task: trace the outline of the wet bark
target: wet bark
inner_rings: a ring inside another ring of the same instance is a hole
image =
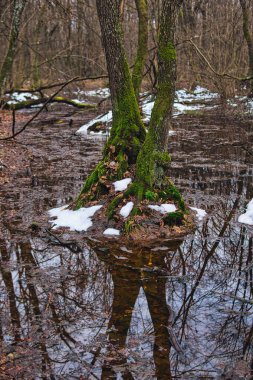
[[[2,95],[4,91],[4,87],[5,87],[8,76],[11,72],[15,56],[17,46],[20,27],[22,15],[24,9],[27,2],[27,0],[14,0],[13,7],[13,12],[11,29],[9,39],[9,43],[8,48],[0,73],[0,95]]]
[[[139,24],[138,27],[138,44],[137,53],[134,65],[132,76],[133,84],[136,98],[139,98],[140,89],[141,85],[143,72],[147,53],[148,39],[148,7],[147,0],[135,0],[136,8],[137,8]]]
[[[250,31],[250,27],[249,22],[250,24],[249,17],[249,3],[247,3],[247,0],[240,0],[240,4],[242,9],[243,23],[243,29],[244,37],[246,41],[248,47],[248,51],[249,71],[248,73],[251,78],[253,75],[253,39]],[[249,96],[253,98],[253,80],[250,80],[250,91]]]
[[[144,143],[137,160],[137,179],[147,187],[152,188],[155,186],[161,187],[164,177],[165,170],[170,160],[169,154],[167,153],[168,145],[168,135],[171,121],[175,92],[176,70],[176,54],[174,42],[175,25],[182,0],[174,1],[168,1],[164,0],[162,5],[160,30],[158,52],[158,63],[159,67],[158,74],[158,78],[157,95],[151,117],[150,127]]]
[[[106,57],[112,103],[113,121],[111,133],[105,152],[109,153],[110,146],[116,146],[115,157],[118,161],[121,155],[125,154],[130,163],[135,161],[140,147],[136,139],[143,141],[145,134],[133,88],[130,72],[123,45],[123,34],[121,24],[121,1],[117,0],[97,0],[97,10],[101,28],[102,36],[102,41]]]
[[[100,178],[105,176],[110,180],[121,179],[129,166],[135,163],[146,133],[142,122],[140,113],[135,95],[130,71],[123,44],[123,34],[121,24],[121,8],[122,2],[119,0],[96,0],[97,10],[101,28],[103,46],[105,51],[111,96],[113,120],[110,136],[104,150],[103,159],[91,174],[86,181],[77,202],[79,208],[83,201],[80,201],[80,197],[88,192],[95,183],[98,183]],[[101,193],[105,190],[103,184],[96,189],[95,199],[99,197]]]

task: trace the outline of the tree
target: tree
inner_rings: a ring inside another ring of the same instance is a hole
[[[148,7],[147,0],[135,0],[136,8],[137,8],[139,24],[138,37],[138,44],[137,55],[135,60],[133,72],[132,77],[135,95],[138,100],[139,96],[140,88],[142,80],[142,76],[146,57],[147,53],[148,37]]]
[[[148,132],[146,133],[142,123],[131,76],[124,49],[120,13],[120,0],[97,0],[97,9],[101,28],[103,45],[105,50],[111,94],[113,118],[111,133],[104,150],[102,160],[87,179],[76,202],[76,208],[86,205],[89,201],[100,200],[104,195],[108,201],[107,215],[110,219],[114,216],[116,208],[126,199],[134,199],[140,205],[150,200],[162,203],[169,200],[177,203],[178,211],[164,217],[162,221],[170,225],[182,223],[185,212],[185,205],[181,196],[170,180],[166,176],[166,171],[170,162],[170,156],[167,151],[168,147],[168,134],[170,126],[175,92],[176,66],[176,55],[174,41],[175,24],[182,0],[164,0],[162,4],[160,30],[158,48],[158,82],[156,99]],[[125,192],[118,195],[112,194],[112,182],[131,175],[135,180]],[[143,212],[141,208],[135,207],[132,212],[131,218]]]
[[[12,69],[13,64],[15,56],[17,46],[20,27],[22,15],[26,4],[28,0],[13,0],[13,8],[11,28],[10,32],[9,41],[7,52],[2,65],[0,72],[0,94],[4,93],[4,88],[6,80]]]
[[[246,41],[248,49],[248,58],[249,66],[248,75],[253,78],[253,41],[249,25],[249,9],[250,1],[244,0],[240,0],[240,4],[242,9],[243,23],[243,29],[244,37]],[[253,98],[253,79],[251,79],[250,82],[250,91],[249,96]]]

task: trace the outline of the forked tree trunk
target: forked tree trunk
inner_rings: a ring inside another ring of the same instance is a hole
[[[248,56],[249,66],[248,75],[253,78],[253,39],[250,31],[249,18],[249,1],[248,5],[246,0],[240,0],[240,4],[242,9],[243,23],[243,29],[244,37],[246,41],[248,48]],[[253,98],[253,79],[251,80],[250,81],[250,91],[249,96]]]
[[[132,79],[136,98],[139,99],[139,95],[141,86],[143,72],[147,53],[148,45],[148,7],[147,0],[135,0],[138,16],[138,44],[137,53],[135,61],[132,75]]]
[[[176,56],[174,42],[175,25],[182,0],[164,0],[162,6],[158,53],[159,64],[158,83],[158,90],[154,108],[152,112],[149,130],[146,137],[134,92],[133,84],[123,46],[122,30],[120,20],[120,0],[97,0],[97,7],[101,28],[103,44],[106,56],[110,86],[113,111],[113,122],[110,136],[104,150],[103,159],[87,179],[76,203],[77,208],[92,200],[98,200],[102,197],[114,193],[109,191],[112,187],[109,183],[116,179],[122,179],[129,168],[134,178],[133,182],[123,194],[115,197],[108,207],[109,211],[107,215],[113,215],[113,211],[122,199],[131,197],[139,201],[151,199],[174,200],[178,206],[179,213],[175,215],[175,219],[182,218],[185,211],[184,201],[175,187],[166,177],[165,172],[170,161],[170,156],[167,151],[168,147],[168,138],[175,92],[176,66]]]
[[[23,11],[28,0],[14,0],[13,7],[13,11],[11,29],[9,39],[9,43],[8,48],[2,67],[0,71],[0,95],[3,94],[6,81],[12,69],[13,64],[15,56],[18,40],[18,35],[19,35],[21,19]]]
[[[160,188],[163,186],[165,171],[171,158],[167,152],[168,146],[168,139],[175,93],[176,67],[176,53],[174,43],[175,24],[182,0],[164,0],[162,5],[160,30],[158,52],[158,78],[157,95],[152,114],[148,133],[137,160],[137,181],[143,184],[145,188],[153,189],[155,187]]]

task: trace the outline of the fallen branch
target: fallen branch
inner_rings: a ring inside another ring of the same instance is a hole
[[[46,97],[41,98],[37,99],[31,99],[24,101],[23,101],[16,103],[5,103],[2,107],[2,109],[11,110],[16,110],[16,111],[21,109],[30,108],[34,106],[47,103],[47,104],[52,103],[62,103],[70,105],[79,108],[94,108],[97,106],[96,105],[88,103],[83,102],[83,103],[67,98],[59,97],[55,96],[52,98],[51,96],[50,98]]]

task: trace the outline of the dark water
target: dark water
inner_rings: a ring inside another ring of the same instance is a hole
[[[89,170],[99,159],[103,141],[89,137],[81,139],[73,134],[80,123],[77,114],[71,129],[66,122],[50,124],[49,119],[35,125],[19,140],[29,145],[33,155],[30,172],[18,173],[15,184],[6,184],[1,190],[1,212],[3,233],[0,239],[0,379],[228,379],[253,379],[253,240],[253,229],[237,222],[238,215],[242,213],[247,202],[252,198],[253,121],[212,114],[204,116],[184,116],[175,120],[176,135],[171,137],[170,148],[173,158],[170,175],[191,205],[205,209],[209,216],[198,224],[195,232],[181,240],[171,242],[151,249],[133,246],[124,246],[119,242],[109,249],[106,245],[90,244],[82,238],[82,234],[68,233],[57,236],[43,228],[36,232],[35,222],[42,223],[46,220],[46,209],[70,202],[77,193]],[[86,116],[82,114],[79,119],[84,120]]]

